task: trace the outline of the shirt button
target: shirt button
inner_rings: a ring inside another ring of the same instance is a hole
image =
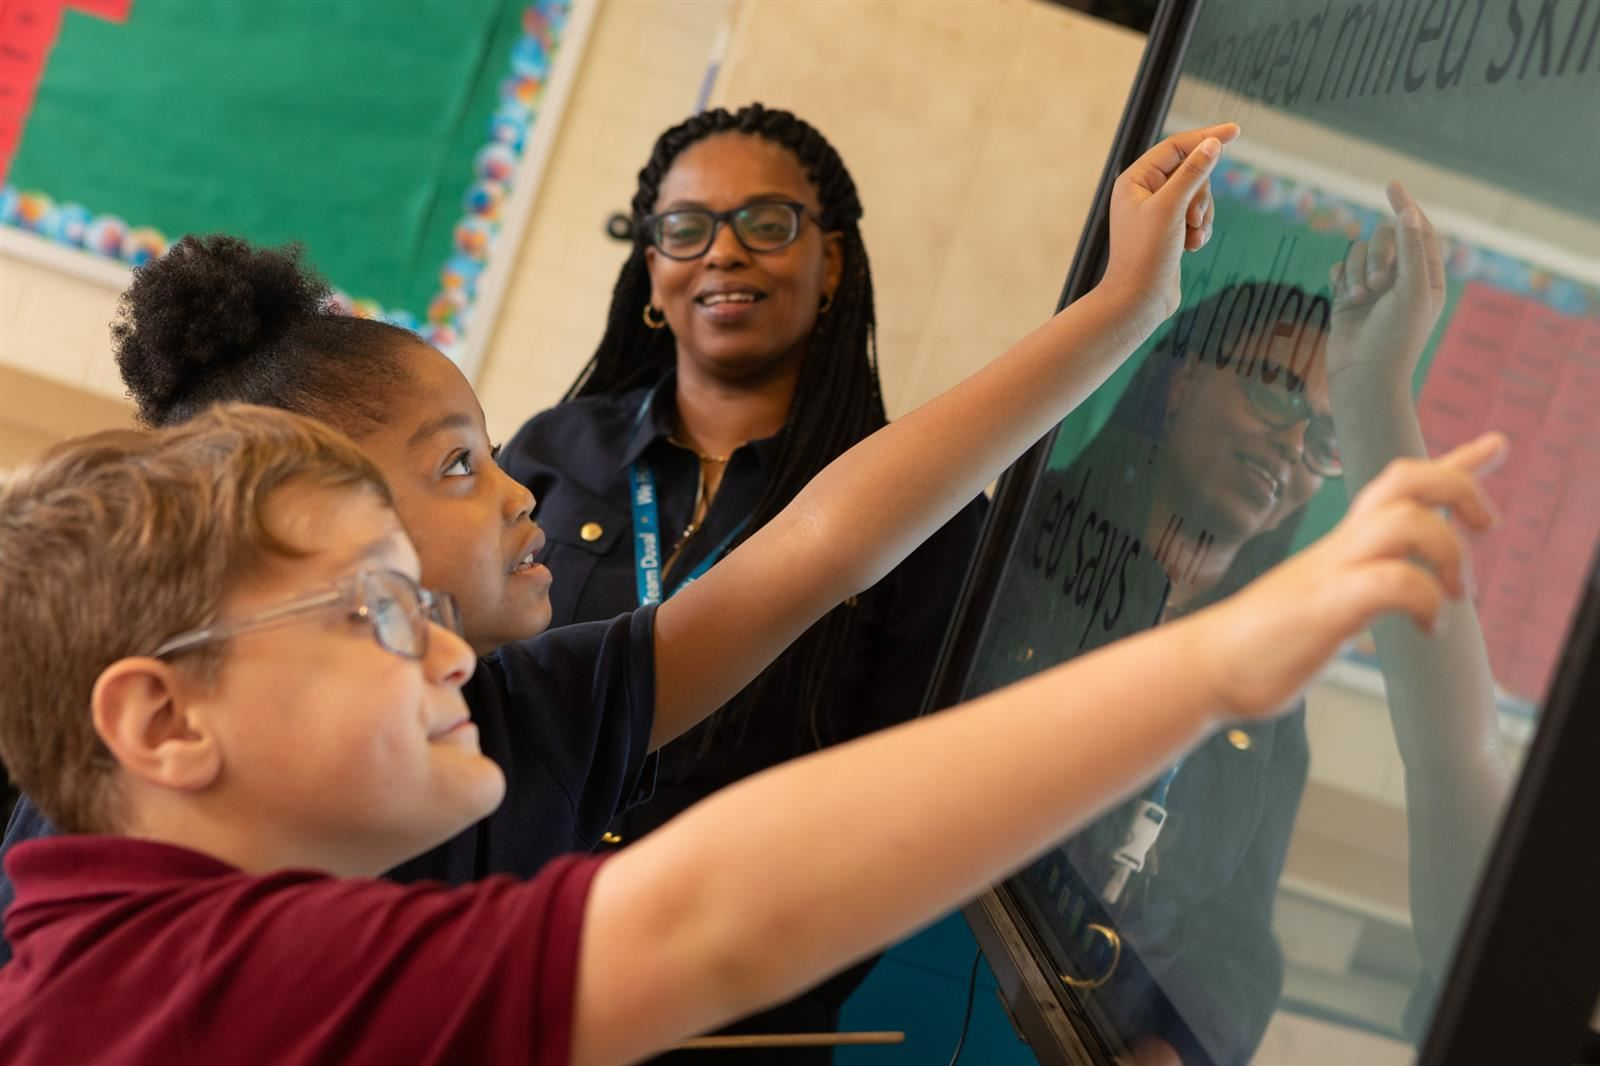
[[[586,542],[593,542],[601,538],[604,532],[603,528],[600,524],[591,521],[583,524],[580,530],[580,537]]]
[[[1242,729],[1230,729],[1226,735],[1228,742],[1239,751],[1247,751],[1252,747],[1253,743],[1251,736]]]

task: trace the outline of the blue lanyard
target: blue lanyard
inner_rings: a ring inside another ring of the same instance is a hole
[[[1168,795],[1172,784],[1182,767],[1184,760],[1180,758],[1166,770],[1146,794],[1146,798],[1164,809],[1167,804]]]
[[[663,587],[660,530],[655,476],[648,462],[639,460],[629,466],[629,483],[635,556],[636,583],[639,605],[644,606],[659,603],[704,575],[748,524],[748,517],[736,526],[690,571],[671,590]]]
[[[639,605],[644,606],[659,603],[704,575],[748,524],[748,516],[730,531],[700,562],[670,589],[664,588],[662,576],[662,551],[655,475],[649,463],[640,458],[629,466],[629,488],[635,556],[636,586]],[[648,414],[654,393],[648,394],[633,423],[635,431]]]

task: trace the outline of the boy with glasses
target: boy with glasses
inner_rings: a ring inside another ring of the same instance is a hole
[[[17,959],[0,972],[0,1059],[11,1063],[220,1061],[621,1063],[774,1001],[910,929],[1020,864],[1224,720],[1269,715],[1353,632],[1392,609],[1428,625],[1446,597],[1461,596],[1461,543],[1439,508],[1480,529],[1492,516],[1473,477],[1504,445],[1487,436],[1434,463],[1410,463],[1378,479],[1339,529],[1233,600],[955,710],[789,764],[741,783],[612,859],[561,858],[529,883],[498,876],[461,888],[379,882],[373,876],[482,818],[504,794],[502,771],[481,754],[459,690],[475,666],[446,599],[415,587],[417,561],[380,474],[353,445],[318,423],[285,412],[230,405],[165,431],[105,433],[63,445],[0,492],[0,670],[0,756],[64,835],[18,845],[6,861],[19,893],[6,921]],[[891,833],[862,811],[895,808]],[[931,793],[911,786],[929,773],[948,785]]]

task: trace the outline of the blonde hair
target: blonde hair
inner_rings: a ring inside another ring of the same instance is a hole
[[[117,825],[110,785],[115,764],[93,728],[90,706],[94,682],[109,665],[125,657],[147,655],[174,634],[213,622],[231,589],[267,557],[299,554],[272,535],[263,522],[266,505],[276,490],[291,482],[336,490],[369,491],[392,507],[392,495],[378,470],[353,443],[326,426],[299,415],[262,407],[226,404],[170,429],[107,431],[60,444],[31,466],[15,472],[0,489],[0,735],[0,755],[13,781],[59,829],[70,832],[106,831]],[[221,644],[184,657],[183,668],[213,678],[225,649]]]

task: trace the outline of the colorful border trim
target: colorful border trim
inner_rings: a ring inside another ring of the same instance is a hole
[[[438,291],[421,315],[399,308],[385,309],[373,300],[353,298],[336,289],[331,305],[339,313],[387,321],[418,333],[454,360],[460,358],[464,336],[476,302],[478,284],[499,236],[503,209],[524,159],[524,150],[540,110],[551,65],[563,39],[573,0],[535,0],[522,10],[522,34],[512,49],[507,72],[499,87],[499,103],[488,124],[488,140],[475,155],[471,180],[462,200],[463,213],[453,228],[453,252],[440,269]],[[171,241],[154,227],[134,226],[112,214],[96,214],[80,203],[57,203],[45,192],[19,190],[8,183],[0,187],[0,224],[44,237],[52,242],[137,268],[165,253]]]
[[[1338,233],[1353,241],[1368,238],[1388,213],[1337,198],[1307,182],[1281,177],[1245,163],[1224,161],[1218,165],[1214,187],[1222,195],[1322,233]],[[1478,280],[1507,291],[1536,299],[1567,315],[1600,315],[1600,288],[1531,264],[1520,258],[1455,237],[1441,234],[1447,276],[1456,281]]]

